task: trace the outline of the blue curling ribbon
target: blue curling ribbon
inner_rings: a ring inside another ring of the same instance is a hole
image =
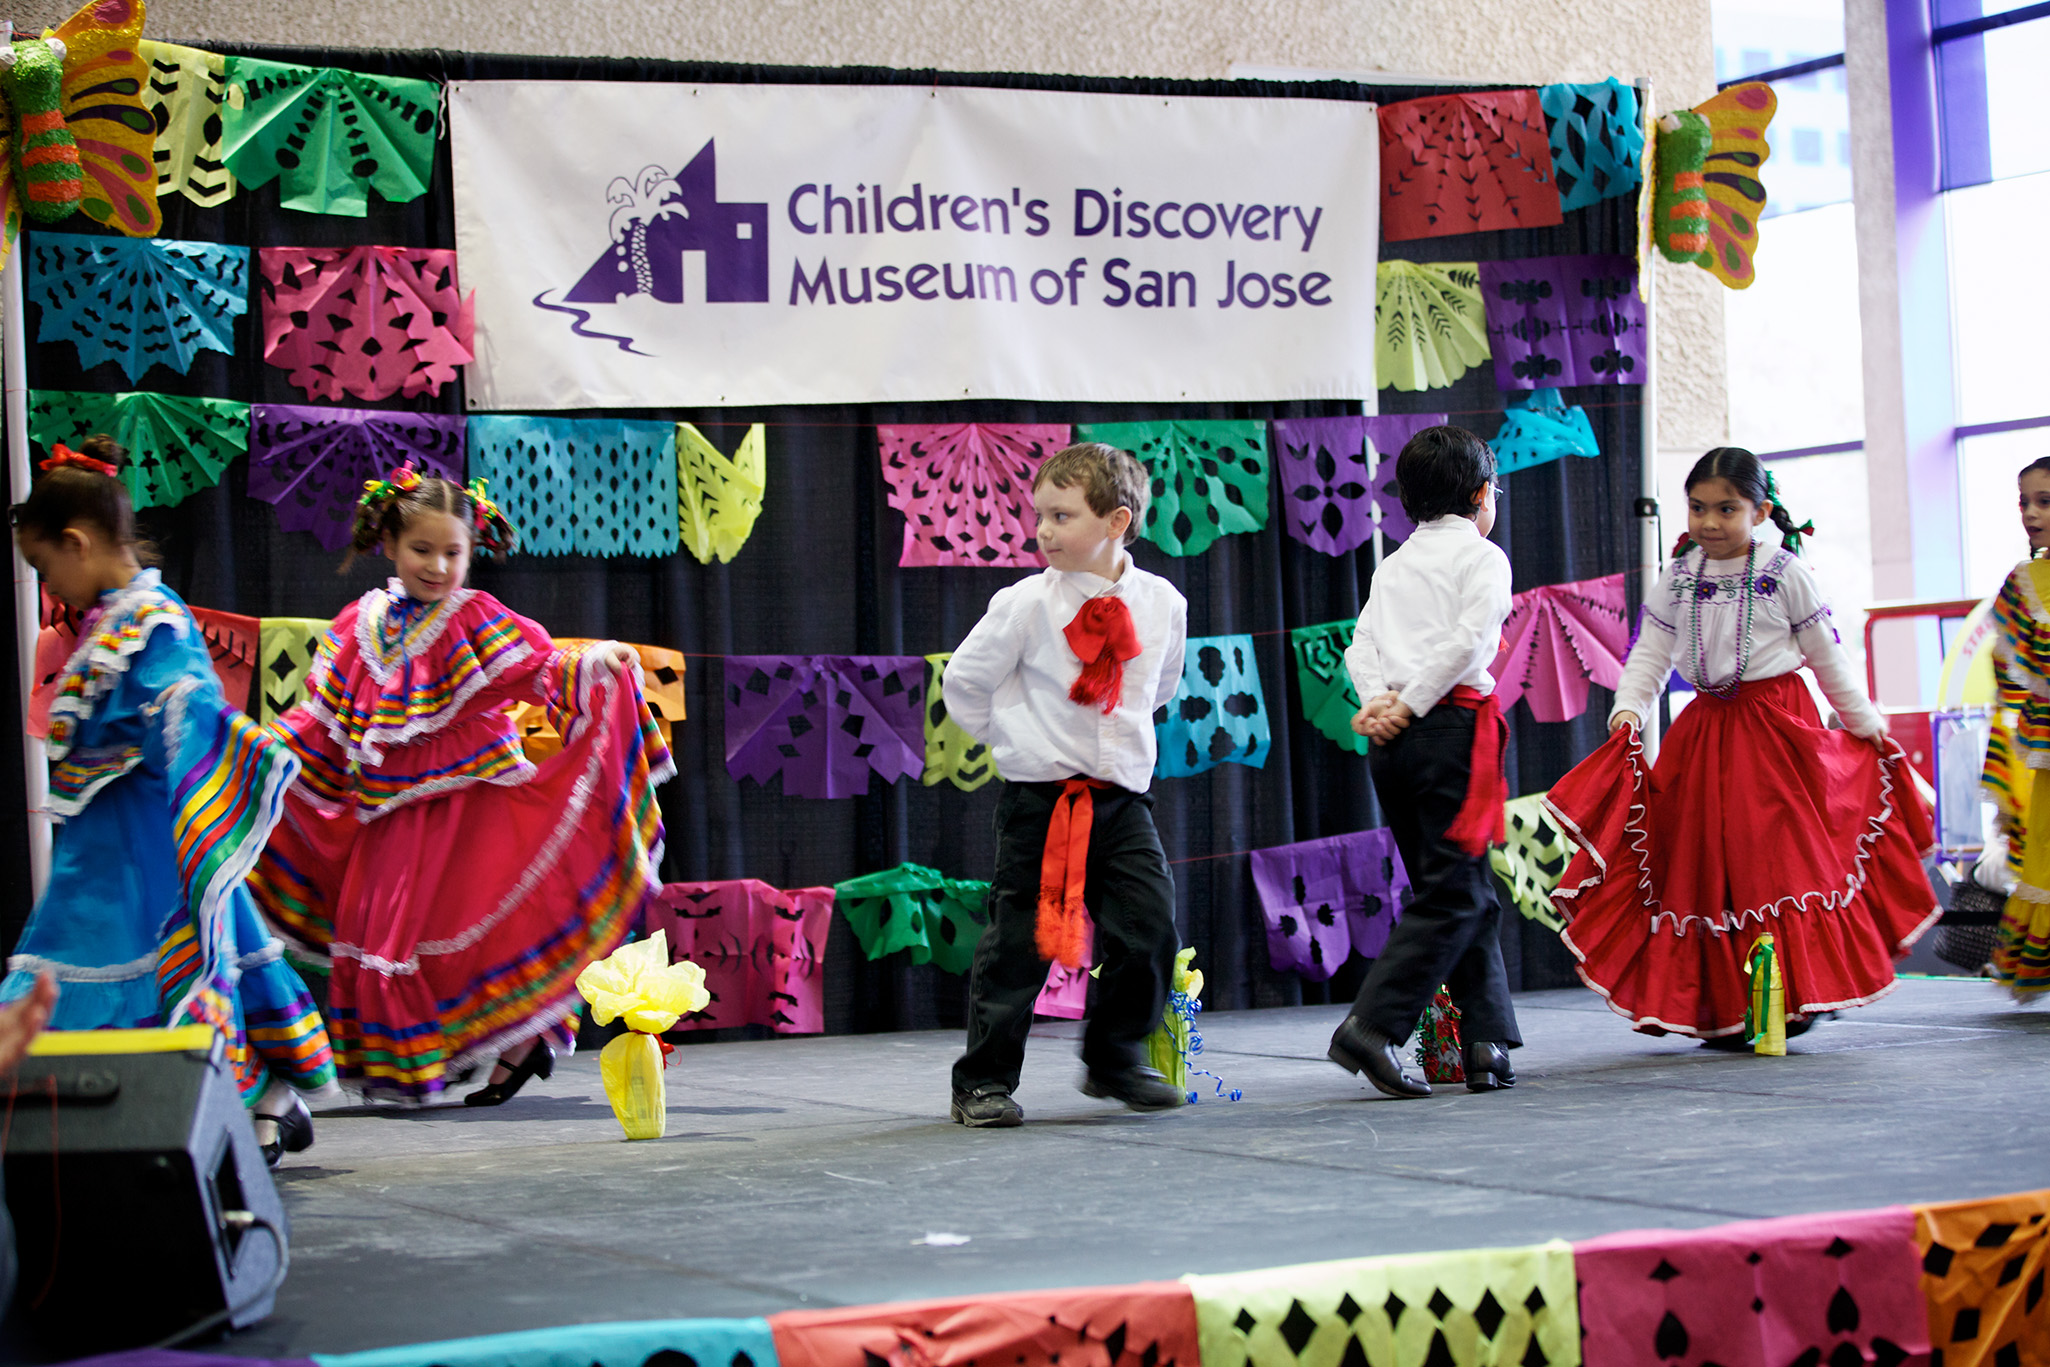
[[[1223,1079],[1208,1070],[1193,1067],[1193,1059],[1204,1051],[1203,1040],[1195,1025],[1195,1017],[1203,1010],[1201,1002],[1180,991],[1171,991],[1168,1008],[1181,1017],[1187,1029],[1188,1044],[1183,1051],[1189,1077],[1209,1077],[1214,1083],[1214,1095],[1233,1102],[1242,1100],[1243,1090],[1236,1088],[1227,1089]],[[1201,1099],[1201,1093],[1192,1087],[1186,1093],[1188,1104],[1197,1104]]]

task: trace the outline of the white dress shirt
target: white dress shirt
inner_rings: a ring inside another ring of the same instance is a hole
[[[1627,710],[1642,718],[1650,714],[1675,667],[1695,687],[1727,685],[1736,674],[1743,627],[1743,557],[1711,561],[1701,549],[1690,549],[1669,564],[1641,610],[1639,637],[1625,663],[1611,715]],[[1881,734],[1887,725],[1854,675],[1831,623],[1830,610],[1806,565],[1790,551],[1760,541],[1753,560],[1750,651],[1742,673],[1746,681],[1770,679],[1809,666],[1848,731],[1867,738]],[[1693,645],[1698,618],[1700,643],[1699,660]]]
[[[971,736],[989,745],[998,770],[1007,781],[1044,782],[1080,776],[1105,780],[1137,793],[1148,790],[1158,752],[1152,713],[1172,699],[1181,682],[1186,635],[1186,601],[1164,578],[1139,569],[1121,549],[1123,571],[1117,579],[1051,568],[995,593],[985,614],[952,655],[941,680],[947,714]],[[1068,695],[1083,666],[1063,633],[1086,600],[1104,594],[1124,600],[1143,650],[1123,665],[1121,700],[1112,712],[1072,701]]]
[[[1375,570],[1368,599],[1345,655],[1347,670],[1363,702],[1393,688],[1415,716],[1424,716],[1460,683],[1491,694],[1495,683],[1487,668],[1500,652],[1502,628],[1512,608],[1511,567],[1504,551],[1481,536],[1474,518],[1450,514],[1423,524]]]

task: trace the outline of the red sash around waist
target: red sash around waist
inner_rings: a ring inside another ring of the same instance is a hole
[[[1440,702],[1477,713],[1466,797],[1445,838],[1470,856],[1479,857],[1492,845],[1506,840],[1506,782],[1503,771],[1503,753],[1507,729],[1506,720],[1493,694],[1484,695],[1467,685],[1458,685]]]

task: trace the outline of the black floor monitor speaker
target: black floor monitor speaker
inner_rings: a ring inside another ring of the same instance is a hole
[[[286,1217],[218,1037],[204,1026],[170,1030],[60,1032],[43,1036],[10,1083],[0,1077],[0,1105],[6,1105],[5,1197],[15,1228],[18,1268],[12,1315],[38,1341],[71,1356],[153,1343],[210,1320],[222,1331],[266,1318],[289,1262]]]

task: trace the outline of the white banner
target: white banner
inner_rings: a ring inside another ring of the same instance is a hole
[[[1071,401],[1372,400],[1379,131],[1372,104],[1304,99],[1176,98],[954,88],[457,81],[449,90],[461,287],[476,294],[476,358],[466,378],[472,408],[526,410],[997,398]]]

